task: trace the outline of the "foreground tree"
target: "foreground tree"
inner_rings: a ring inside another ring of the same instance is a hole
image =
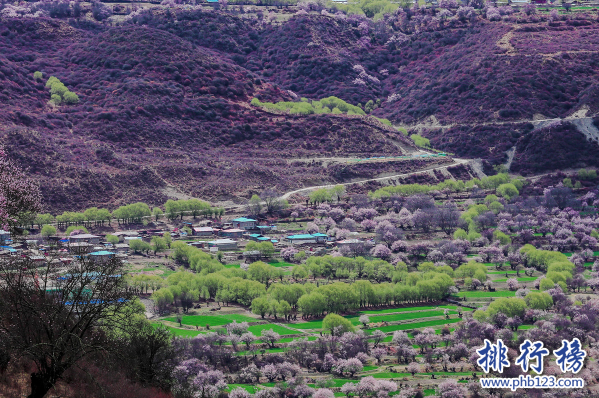
[[[0,229],[12,229],[18,225],[32,224],[36,215],[41,209],[41,195],[38,186],[27,178],[25,174],[18,168],[14,162],[9,159],[3,147],[0,146]]]
[[[87,355],[108,349],[110,345],[102,329],[107,330],[119,329],[135,310],[131,297],[126,288],[121,261],[114,259],[102,263],[83,257],[68,266],[66,275],[60,276],[49,260],[46,266],[39,268],[28,259],[10,259],[0,262],[0,344],[12,357],[28,359],[35,363],[36,371],[31,374],[31,392],[28,398],[42,398],[53,387],[66,371]]]

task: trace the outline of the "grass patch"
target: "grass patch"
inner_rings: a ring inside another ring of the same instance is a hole
[[[260,336],[262,331],[271,329],[275,332],[281,335],[293,335],[302,334],[302,332],[289,329],[279,325],[273,324],[263,324],[261,325],[255,325],[248,327],[248,331],[252,333],[256,336]]]
[[[182,324],[194,326],[198,326],[205,327],[206,325],[215,326],[221,326],[234,322],[232,321],[241,322],[255,322],[258,320],[244,315],[236,314],[230,314],[228,315],[183,315],[182,320]],[[176,317],[168,317],[164,319],[167,321],[178,323]]]
[[[169,326],[165,326],[173,335],[181,337],[196,337],[197,335],[205,333],[200,331],[194,330],[183,329],[175,328]]]
[[[287,262],[282,262],[282,261],[280,262],[271,262],[267,263],[275,267],[292,267],[295,265]]]
[[[520,278],[516,278],[518,282],[531,282],[536,280],[538,278],[536,277],[518,277]],[[493,281],[498,283],[505,282],[509,279],[505,278],[501,278],[503,279],[497,279]]]
[[[281,348],[277,347],[279,348],[260,349],[256,351],[261,352],[262,352],[263,349],[265,353],[278,353],[285,352],[285,348]],[[249,354],[251,352],[243,350],[245,351],[238,351],[236,354],[236,355],[241,356]],[[242,345],[239,346],[242,347]]]
[[[421,328],[438,326],[452,323],[456,323],[462,321],[461,317],[456,319],[452,319],[446,320],[448,319],[435,320],[420,322],[409,323],[397,325],[393,325],[376,328],[384,332],[391,332],[399,330],[405,330]]]
[[[247,384],[229,384],[227,388],[228,393],[236,388],[240,387],[244,389],[251,394],[255,394],[260,388],[256,386]]]
[[[421,311],[439,309],[451,309],[456,310],[458,306],[452,305],[441,305],[439,306],[428,306],[414,307],[396,308],[376,310],[372,310],[360,311],[359,314],[378,314],[397,313],[402,312]]]
[[[414,312],[410,312],[370,316],[370,322],[374,323],[379,322],[393,322],[416,319],[440,316],[444,315],[444,310],[433,310],[435,311]],[[314,321],[306,322],[293,325],[292,327],[299,329],[322,329],[322,320],[316,320]],[[343,317],[347,319],[354,325],[360,325],[359,318],[357,315],[352,315]],[[450,311],[450,313],[454,314],[458,313],[455,311]]]
[[[464,292],[460,292],[456,295],[459,297],[511,297],[515,297],[515,291],[497,291],[493,292],[481,291],[468,291]]]
[[[513,270],[508,270],[504,271],[488,271],[487,274],[494,275],[501,275],[501,274],[505,275],[506,273],[509,274],[517,274],[517,271]]]

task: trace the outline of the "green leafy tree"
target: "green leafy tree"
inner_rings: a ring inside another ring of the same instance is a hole
[[[508,201],[515,197],[519,195],[519,191],[513,183],[504,183],[506,184],[501,184],[498,188],[497,186],[496,192]]]
[[[269,300],[266,296],[263,296],[253,299],[251,305],[251,309],[253,313],[261,316],[263,319],[268,312],[270,308],[270,305]]]
[[[152,211],[153,216],[155,217],[155,221],[158,221],[163,215],[163,211],[158,207],[154,207]]]
[[[525,301],[528,306],[533,309],[546,310],[553,306],[553,301],[552,296],[545,292],[531,292],[525,297]]]
[[[171,248],[172,242],[172,238],[169,232],[164,232],[163,234],[163,238],[165,243],[167,247],[167,248]]]
[[[54,218],[51,214],[47,213],[45,214],[38,214],[35,218],[34,223],[41,229],[43,225],[50,224],[54,222]]]
[[[44,237],[55,236],[57,231],[55,227],[51,225],[44,225],[41,230],[41,235]]]
[[[322,324],[324,329],[329,331],[333,335],[341,335],[346,332],[353,332],[355,329],[349,320],[337,314],[331,313],[326,316],[323,320]]]
[[[78,95],[73,92],[69,91],[66,91],[62,96],[63,99],[65,103],[70,104],[75,104],[79,102],[79,98]]]
[[[129,242],[129,245],[130,249],[137,253],[148,252],[151,248],[150,244],[147,243],[140,239],[134,239]]]
[[[421,136],[417,134],[414,134],[409,137],[414,141],[414,144],[419,147],[428,148],[430,147],[430,140]]]
[[[41,80],[43,77],[43,73],[39,71],[35,71],[37,72],[34,72],[33,76],[35,80]]]
[[[108,234],[105,238],[107,242],[108,242],[114,245],[120,242],[118,237],[114,235]]]
[[[76,230],[81,230],[85,233],[88,233],[88,231],[86,227],[82,225],[76,225],[72,226],[69,226],[66,230],[65,234],[69,237],[71,233]]]
[[[153,252],[154,250],[154,255],[160,252],[164,252],[167,248],[167,247],[166,243],[163,238],[157,236],[153,236],[151,241],[151,245]]]

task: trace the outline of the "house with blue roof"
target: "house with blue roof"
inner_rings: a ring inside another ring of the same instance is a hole
[[[301,234],[291,235],[286,237],[286,241],[292,244],[292,245],[314,243],[312,244],[320,243],[324,243],[329,240],[329,236],[325,234],[319,233],[314,234]]]
[[[246,230],[255,229],[257,225],[257,220],[256,220],[249,218],[244,217],[240,217],[233,220],[231,222],[233,228],[244,229]]]
[[[1,230],[0,228],[0,244],[5,244],[6,242],[10,240],[10,233],[9,231]]]
[[[90,253],[89,254],[90,257],[96,261],[103,262],[107,261],[115,256],[115,253],[110,251],[104,250],[100,250],[102,251],[97,251]]]

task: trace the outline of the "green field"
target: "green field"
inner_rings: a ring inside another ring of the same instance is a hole
[[[232,321],[241,322],[255,322],[259,319],[249,317],[244,315],[236,314],[229,314],[227,315],[184,315],[182,318],[182,324],[194,326],[198,326],[205,327],[206,325],[213,326],[221,326],[234,322]],[[167,321],[178,323],[176,317],[169,317],[164,319]]]
[[[412,312],[398,313],[382,315],[374,315],[369,317],[371,323],[382,322],[393,322],[416,319],[440,316],[444,315],[444,310],[433,310],[435,311]],[[316,320],[314,321],[306,322],[293,325],[292,327],[299,329],[322,329],[322,320]],[[345,316],[345,318],[350,320],[353,325],[360,325],[359,318],[356,314],[349,316]],[[451,314],[456,314],[456,311],[450,311]]]
[[[407,377],[411,376],[411,373],[398,372],[382,372],[371,375],[375,378],[380,378],[384,379],[397,378]],[[471,376],[473,372],[425,372],[423,373],[416,373],[416,375],[423,375],[430,376],[434,374],[436,376]]]
[[[517,274],[517,271],[513,270],[508,270],[504,271],[488,271],[487,274],[492,275],[501,275],[501,274],[505,275],[506,273],[509,274]]]
[[[273,324],[263,324],[261,325],[255,325],[248,327],[248,331],[252,333],[256,336],[260,336],[263,329],[264,330],[268,330],[272,329],[273,331],[282,335],[293,335],[302,334],[302,332],[289,329],[279,325]]]
[[[393,325],[381,327],[376,329],[386,332],[391,332],[399,330],[406,330],[419,328],[432,327],[448,324],[455,323],[463,320],[459,318],[455,319],[456,318],[447,320],[445,319],[439,320],[435,320],[420,322],[409,323],[397,325]]]
[[[238,387],[240,387],[244,389],[250,393],[251,394],[255,394],[260,388],[256,386],[247,384],[228,384],[227,392],[228,391],[229,392]]]
[[[173,335],[181,337],[194,337],[205,332],[198,331],[196,330],[180,329],[167,326],[166,325],[167,328]]]
[[[456,310],[458,306],[452,305],[442,305],[438,306],[430,306],[412,307],[396,308],[376,310],[372,310],[360,311],[359,314],[368,314],[366,315],[374,314],[378,314],[397,313],[402,312],[421,311],[437,309],[449,309]]]
[[[285,352],[285,348],[277,347],[278,348],[259,349],[256,351],[260,352],[264,351],[264,353],[278,353]],[[235,354],[239,356],[250,354],[250,352],[248,351],[242,350],[244,351],[239,351]],[[241,348],[245,348],[245,345],[241,344],[238,346]]]
[[[461,292],[457,293],[458,297],[514,297],[515,295],[515,291],[497,291],[493,292],[483,291],[468,291],[464,292]]]
[[[517,278],[516,278],[518,282],[532,282],[536,280],[538,278],[536,277],[519,277]],[[503,279],[497,279],[493,281],[499,283],[508,281],[507,280],[507,278],[501,278]]]
[[[287,262],[282,262],[282,261],[280,262],[271,262],[267,263],[275,267],[292,267],[295,265]]]

